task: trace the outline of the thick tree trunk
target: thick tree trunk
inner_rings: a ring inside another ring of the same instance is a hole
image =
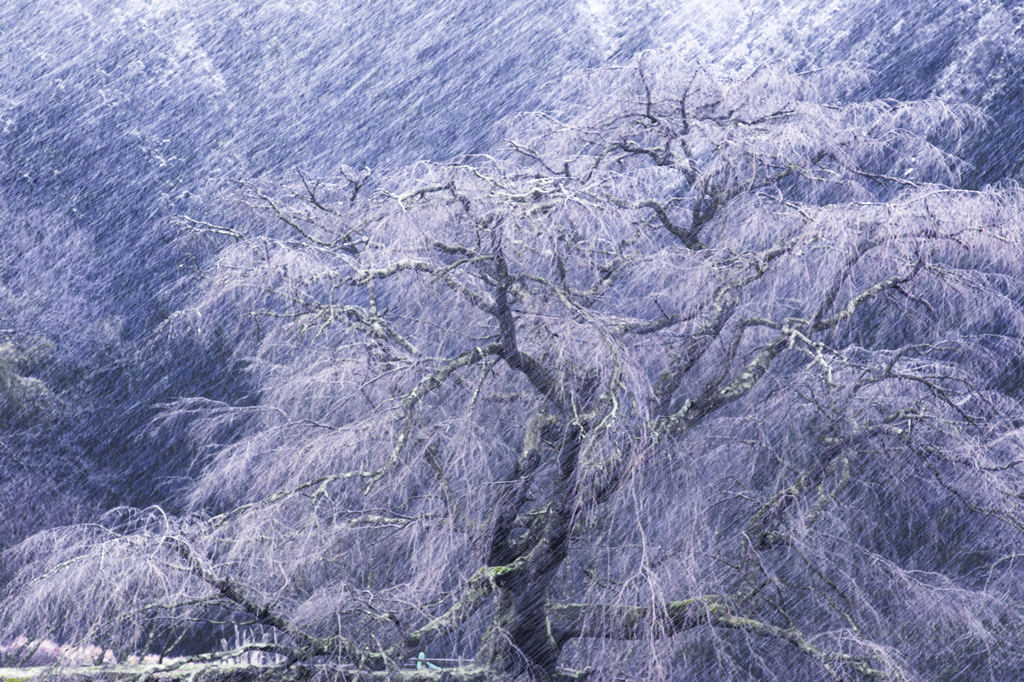
[[[569,532],[575,495],[575,477],[582,434],[577,426],[561,428],[561,438],[557,448],[558,475],[543,531],[533,546],[524,549],[517,559],[508,565],[508,570],[497,574],[494,581],[498,589],[495,615],[485,637],[484,645],[477,660],[484,666],[513,678],[523,677],[544,682],[554,678],[562,646],[552,635],[547,612],[549,588],[559,568],[568,555]],[[503,545],[510,547],[509,538],[502,538]]]
[[[531,679],[545,681],[553,678],[560,653],[560,648],[551,635],[546,612],[547,603],[546,596],[550,577],[526,574],[513,578],[500,591],[496,605],[497,611],[486,636],[486,643],[479,659],[487,667],[513,678],[525,676]]]

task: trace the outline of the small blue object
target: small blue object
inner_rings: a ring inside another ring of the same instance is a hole
[[[437,670],[442,669],[438,666],[437,666],[426,660],[425,653],[421,651],[418,655],[418,659],[416,665],[417,670],[423,670],[423,664],[425,663],[428,669]]]

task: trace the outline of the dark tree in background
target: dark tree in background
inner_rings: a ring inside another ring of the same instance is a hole
[[[628,65],[583,73],[551,88],[552,111],[510,118],[502,151],[375,174],[347,169],[335,179],[245,183],[234,193],[214,195],[222,220],[182,216],[182,247],[203,265],[204,285],[165,325],[166,333],[230,338],[258,393],[245,407],[194,397],[164,406],[162,428],[182,422],[203,458],[186,514],[117,508],[97,523],[41,532],[7,553],[3,632],[113,648],[116,654],[175,653],[235,633],[222,658],[257,649],[330,676],[386,675],[396,679],[697,679],[1014,679],[1024,672],[1019,554],[1023,529],[1020,366],[1024,306],[1023,195],[1012,183],[978,192],[956,190],[955,144],[979,114],[940,102],[851,101],[864,85],[859,73],[831,67],[798,74],[785,63],[765,64],[743,79],[724,79],[660,53],[645,53]],[[405,663],[422,651],[448,670],[407,669]]]

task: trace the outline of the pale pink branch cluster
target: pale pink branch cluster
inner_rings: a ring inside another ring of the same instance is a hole
[[[99,662],[103,664],[114,664],[118,662],[111,651],[95,645],[81,646],[60,645],[50,640],[34,641],[22,636],[8,643],[0,643],[0,661],[10,656],[22,666],[51,666],[56,665],[70,667],[93,665]],[[156,657],[146,657],[155,659],[151,662],[156,663]]]

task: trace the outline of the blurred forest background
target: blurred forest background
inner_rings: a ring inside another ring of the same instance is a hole
[[[501,148],[507,116],[551,107],[545,85],[582,70],[627,63],[642,51],[663,47],[725,79],[743,77],[763,63],[784,60],[805,73],[841,63],[858,64],[868,75],[849,100],[937,100],[978,106],[986,118],[963,134],[960,187],[975,189],[1024,176],[1024,6],[1013,0],[635,0],[481,2],[210,0],[6,0],[0,7],[0,494],[0,552],[45,529],[95,520],[113,508],[159,506],[170,513],[186,511],[195,480],[211,466],[211,454],[240,436],[228,419],[212,439],[197,440],[181,398],[203,399],[203,406],[257,406],[261,394],[232,338],[190,304],[214,251],[181,246],[183,227],[247,221],[234,193],[241,182],[322,177],[357,179],[369,169],[397,169],[423,159],[442,161]],[[1008,366],[1008,381],[1024,380],[1024,367]],[[174,419],[163,418],[174,402]]]

